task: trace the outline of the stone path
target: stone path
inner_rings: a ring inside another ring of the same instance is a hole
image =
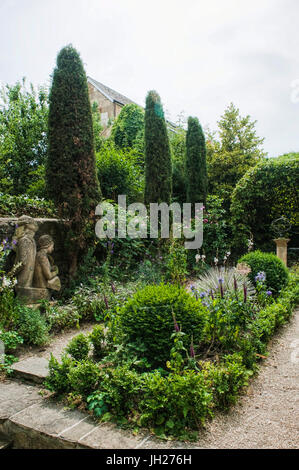
[[[286,449],[299,448],[299,310],[289,324],[285,325],[275,337],[269,347],[269,357],[263,363],[259,374],[252,382],[246,393],[227,414],[219,414],[207,425],[206,430],[201,432],[197,443],[187,443],[158,440],[146,432],[134,436],[131,432],[118,429],[111,424],[98,425],[87,413],[76,410],[68,410],[51,398],[43,398],[37,385],[32,385],[15,380],[0,381],[0,447],[6,445],[5,440],[11,439],[14,448],[56,448],[161,449],[224,448],[265,448]],[[60,347],[54,346],[54,350],[61,353],[63,342],[60,337]],[[48,357],[50,351],[46,349],[38,357]],[[74,337],[79,331],[69,333]],[[27,355],[23,359],[28,361]]]

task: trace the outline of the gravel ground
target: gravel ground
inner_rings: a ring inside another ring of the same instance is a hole
[[[80,329],[72,329],[56,334],[53,336],[49,345],[42,347],[25,347],[20,349],[16,355],[19,357],[19,361],[33,356],[48,358],[49,360],[51,352],[56,358],[60,358],[62,354],[64,348],[67,346],[71,339],[81,333],[85,334],[91,332],[94,327],[97,323],[86,323],[80,325]]]
[[[245,396],[241,397],[237,405],[232,408],[226,415],[220,414],[206,426],[206,430],[201,436],[197,444],[200,448],[228,449],[229,448],[240,449],[244,448],[251,449],[259,448],[264,449],[270,448],[279,449],[299,449],[299,309],[289,323],[283,327],[273,339],[268,349],[269,355],[260,368],[259,374],[252,380]]]

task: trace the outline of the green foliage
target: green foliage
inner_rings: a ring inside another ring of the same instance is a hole
[[[249,273],[249,277],[252,282],[256,284],[255,278],[259,272],[264,272],[266,275],[266,284],[267,288],[271,290],[274,294],[278,294],[280,290],[286,286],[288,281],[288,271],[283,262],[275,255],[271,253],[264,253],[258,250],[245,255],[238,261],[241,263],[245,263],[249,265],[251,269],[251,273]]]
[[[50,329],[55,332],[60,332],[66,329],[72,328],[76,327],[79,328],[79,324],[81,317],[77,309],[72,306],[52,306],[45,304],[40,306],[40,310],[44,315],[47,323]]]
[[[248,384],[248,379],[251,374],[244,366],[242,355],[235,353],[234,354],[223,356],[221,363],[216,365],[210,362],[203,362],[201,365],[202,369],[207,381],[212,389],[215,406],[220,409],[227,409],[231,404],[235,404],[239,392],[241,388]]]
[[[154,91],[150,91],[146,98],[145,123],[145,204],[166,202],[170,205],[172,189],[172,171],[170,149],[163,109],[159,95]]]
[[[84,397],[88,395],[94,390],[95,390],[100,377],[100,370],[97,364],[91,361],[87,360],[83,360],[71,366],[67,376],[71,390],[78,393]]]
[[[69,354],[77,361],[87,360],[89,352],[90,348],[88,338],[82,333],[73,338],[69,343],[65,350],[68,354]]]
[[[104,350],[105,346],[104,347],[105,337],[105,331],[103,326],[101,325],[96,325],[93,329],[89,336],[89,339],[93,346],[93,350],[94,354],[98,359],[102,358],[104,354]]]
[[[209,195],[207,199],[207,206],[204,211],[203,216],[203,240],[202,251],[206,257],[205,262],[209,264],[214,263],[215,256],[220,262],[223,262],[225,256],[230,249],[229,230],[227,224],[227,213],[223,206],[223,199],[215,195]]]
[[[186,145],[186,132],[180,125],[176,130],[176,132],[169,132],[169,140],[171,152],[172,164],[172,200],[181,204],[186,203],[186,179],[185,175]]]
[[[92,219],[96,205],[99,203],[101,195],[96,173],[92,116],[88,93],[87,79],[80,56],[72,46],[67,46],[60,51],[57,58],[57,65],[54,71],[49,100],[50,105],[48,126],[49,148],[46,170],[46,179],[48,195],[58,207],[59,215],[69,220],[69,227],[66,244],[69,248],[70,272],[72,276],[76,273],[78,258],[81,250],[84,251],[88,242],[88,231],[92,225]]]
[[[29,193],[32,195],[44,195],[42,190],[35,192],[36,185],[41,183],[40,168],[45,162],[47,147],[47,116],[48,114],[47,93],[46,89],[41,87],[36,91],[31,83],[30,90],[26,90],[25,79],[23,79],[22,83],[18,82],[12,86],[7,85],[0,90],[0,98],[2,103],[0,105],[0,191],[14,195],[19,195]]]
[[[170,351],[172,346],[170,338],[174,330],[173,315],[186,334],[184,341],[185,347],[189,346],[192,334],[196,343],[201,342],[205,312],[204,308],[189,294],[182,288],[175,286],[162,284],[155,286],[148,286],[136,292],[119,311],[118,317],[120,330],[125,336],[125,341],[134,352],[140,357],[140,354],[144,357],[154,366],[164,366],[169,357]]]
[[[205,380],[203,375],[192,371],[185,371],[181,374],[171,374],[165,377],[161,375],[158,371],[144,375],[143,397],[140,401],[139,407],[141,414],[139,421],[141,425],[147,425],[153,427],[156,434],[162,438],[170,434],[179,437],[189,437],[185,428],[198,429],[204,424],[205,419],[212,415],[213,399],[212,392]]]
[[[219,141],[214,134],[209,133],[207,148],[209,190],[211,194],[216,194],[224,199],[227,210],[230,204],[231,194],[238,181],[240,180],[249,168],[253,167],[264,158],[265,154],[261,148],[264,139],[257,137],[255,126],[257,121],[252,121],[249,115],[241,118],[239,110],[231,103],[226,110],[218,123],[219,133]]]
[[[142,377],[135,371],[130,369],[128,365],[124,365],[111,369],[106,369],[99,385],[99,391],[88,399],[89,403],[89,409],[94,408],[96,399],[99,404],[99,400],[103,400],[108,410],[119,418],[126,415],[133,409],[142,385]],[[103,406],[102,409],[97,411],[95,415],[100,416],[106,411]]]
[[[58,394],[67,393],[71,391],[71,386],[68,375],[72,366],[74,365],[74,361],[66,355],[62,355],[61,359],[61,363],[54,357],[52,353],[51,354],[48,367],[49,367],[49,373],[44,383],[45,387],[54,392]]]
[[[101,118],[97,102],[93,102],[91,107],[92,115],[93,129],[94,139],[94,143],[95,151],[98,152],[101,148],[104,142],[104,139],[101,134],[103,130],[103,126],[101,124]]]
[[[3,217],[19,217],[22,215],[29,215],[32,217],[51,217],[55,216],[55,207],[51,202],[41,198],[35,197],[30,197],[25,195],[13,196],[6,194],[0,193],[0,215]]]
[[[174,239],[170,241],[169,252],[167,256],[165,261],[166,265],[166,271],[165,280],[178,285],[182,285],[186,279],[186,275],[188,274],[187,267],[187,251],[184,246],[184,240],[183,242],[179,239]]]
[[[271,223],[282,216],[288,219],[292,227],[292,232],[298,231],[299,221],[299,214],[298,210],[299,204],[298,188],[299,174],[299,153],[286,155],[278,158],[269,158],[247,172],[237,185],[232,196],[232,204],[231,208],[232,216],[232,224],[234,231],[234,242],[239,252],[244,252],[250,232],[252,233],[255,247],[267,251],[273,250],[274,244],[272,239],[277,237],[271,229]],[[294,246],[298,246],[298,236],[293,238]],[[283,235],[287,237],[287,233]]]
[[[8,353],[15,349],[24,342],[22,337],[15,331],[9,331],[1,332],[1,329],[0,332],[0,341],[4,342],[5,349]]]
[[[38,309],[31,308],[21,305],[16,304],[15,308],[16,312],[16,318],[15,323],[17,332],[23,338],[25,343],[32,345],[41,346],[45,344],[49,341],[49,327],[47,324],[45,319]]]
[[[112,136],[116,147],[119,149],[132,148],[130,149],[136,148],[136,145],[143,133],[144,125],[144,113],[143,109],[139,106],[133,103],[125,105],[122,109],[120,113],[113,123],[112,132]]]
[[[101,186],[103,195],[106,199],[111,199],[117,202],[118,195],[126,195],[129,203],[143,200],[144,181],[144,177],[138,162],[139,154],[133,149],[116,149],[111,141],[106,141],[101,147],[100,151],[97,153],[96,158],[98,177],[101,182]]]
[[[188,128],[186,138],[186,175],[187,197],[187,202],[194,204],[195,203],[206,203],[208,182],[207,179],[206,151],[205,138],[202,128],[197,118],[188,117]]]

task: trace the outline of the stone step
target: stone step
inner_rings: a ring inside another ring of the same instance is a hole
[[[13,364],[12,369],[13,367],[13,374],[15,378],[25,379],[25,380],[39,384],[42,384],[49,372],[48,365],[48,360],[42,357],[31,357],[26,359],[25,359]]]
[[[127,449],[142,448],[151,439],[151,435],[141,433],[137,436],[133,436],[131,432],[119,429],[115,425],[108,423],[98,424],[89,414],[84,411],[66,409],[61,403],[57,403],[53,398],[42,398],[36,385],[35,386],[13,380],[0,383],[0,434],[1,440],[12,442],[14,449],[102,449]]]

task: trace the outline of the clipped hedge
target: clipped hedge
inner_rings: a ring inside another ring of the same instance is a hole
[[[170,338],[174,330],[174,326],[173,313],[178,324],[186,335],[184,339],[185,348],[189,348],[192,334],[195,345],[202,340],[206,311],[202,305],[183,288],[171,285],[161,284],[159,285],[150,285],[140,290],[130,299],[126,303],[120,310],[118,320],[120,330],[125,337],[125,342],[131,346],[138,356],[146,357],[150,364],[157,366],[165,366],[165,362],[169,359],[170,352],[172,345]]]
[[[267,251],[271,251],[274,247],[273,238],[277,237],[270,228],[273,221],[283,216],[289,220],[292,226],[291,242],[290,246],[298,246],[299,239],[298,235],[293,234],[298,233],[299,215],[299,194],[298,190],[299,172],[299,153],[294,153],[275,158],[271,158],[267,159],[248,171],[238,183],[232,195],[231,214],[235,248],[240,254],[246,251],[248,238],[252,232],[255,247]]]
[[[274,294],[278,294],[280,290],[284,288],[287,285],[289,277],[288,270],[284,264],[277,256],[272,253],[264,253],[258,250],[253,252],[252,252],[245,255],[239,259],[239,263],[245,263],[249,265],[251,269],[251,273],[249,275],[250,280],[256,285],[255,276],[260,272],[265,272],[266,276],[266,284],[267,288],[271,290]]]

